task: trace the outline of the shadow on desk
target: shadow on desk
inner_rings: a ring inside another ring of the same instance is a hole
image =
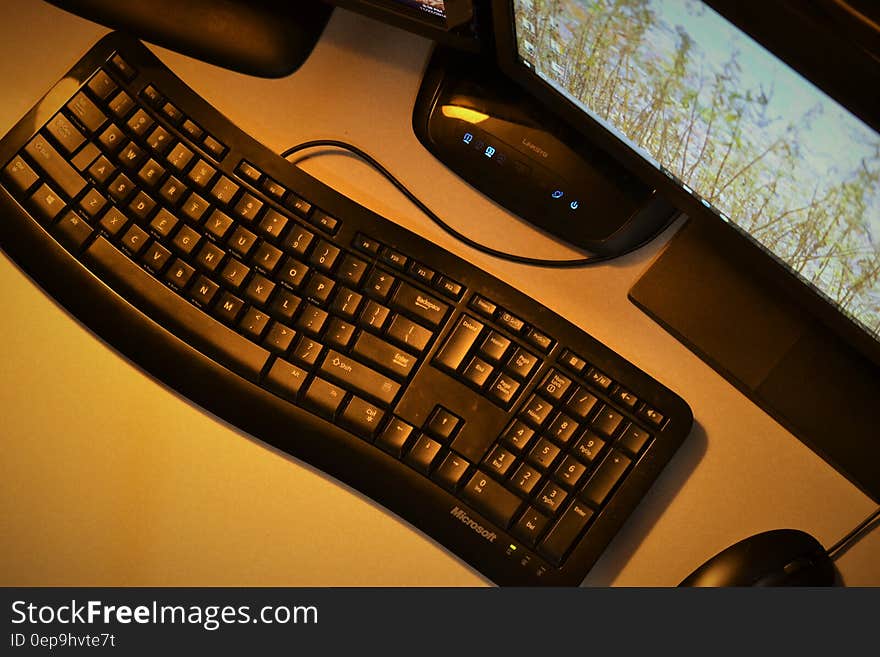
[[[695,421],[691,432],[682,445],[657,479],[648,493],[624,525],[619,533],[606,549],[602,556],[584,580],[583,585],[594,587],[610,586],[616,577],[625,567],[639,546],[650,532],[664,511],[671,503],[705,454],[707,446],[707,438],[704,429]]]

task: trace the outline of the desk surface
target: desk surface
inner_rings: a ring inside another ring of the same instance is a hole
[[[0,346],[3,457],[0,461],[0,585],[484,585],[486,580],[431,540],[373,502],[304,463],[272,449],[202,410],[145,374],[89,332],[26,277],[4,254],[0,259],[0,294],[7,312]],[[829,546],[875,508],[870,500],[635,307],[625,295],[678,226],[639,252],[601,266],[562,273],[505,263],[473,251],[441,232],[373,171],[344,155],[321,155],[302,163],[309,172],[365,205],[467,259],[543,302],[677,391],[692,405],[696,420],[692,434],[584,582],[588,585],[673,586],[705,559],[746,535],[773,528],[799,527]],[[424,150],[410,128],[411,110],[431,43],[338,9],[310,58],[294,76],[279,80],[248,78],[154,47],[174,72],[239,125],[275,151],[311,138],[344,138],[375,155],[448,222],[478,240],[538,256],[567,257],[573,254],[473,191]],[[34,0],[5,0],[0,23],[1,132],[5,133],[105,30]],[[880,532],[872,533],[841,556],[836,565],[848,585],[880,586]]]

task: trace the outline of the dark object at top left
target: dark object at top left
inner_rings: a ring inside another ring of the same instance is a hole
[[[275,0],[252,0],[247,3],[235,0],[151,0],[147,2],[118,2],[114,0],[46,0],[52,4],[88,19],[113,28],[123,30],[145,40],[216,65],[247,74],[270,78],[283,77],[295,71],[306,59],[320,36],[333,8],[320,2],[279,2]]]

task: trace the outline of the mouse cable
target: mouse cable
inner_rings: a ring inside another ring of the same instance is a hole
[[[873,522],[880,517],[880,508],[878,508],[866,518],[857,526],[849,532],[830,548],[826,552],[830,559],[835,559],[839,551],[852,541]]]
[[[596,254],[577,259],[559,260],[535,258],[501,251],[475,241],[455,229],[444,221],[417,197],[385,167],[370,155],[358,147],[343,141],[328,139],[306,141],[282,151],[281,156],[287,159],[296,152],[319,147],[335,147],[355,154],[382,175],[433,222],[447,233],[472,248],[497,258],[520,264],[552,268],[574,268],[603,262],[617,256]],[[643,242],[626,251],[627,253],[640,247],[669,226],[677,215],[673,214],[669,221],[656,233]]]

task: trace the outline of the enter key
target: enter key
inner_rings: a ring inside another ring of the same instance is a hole
[[[353,353],[361,359],[387,372],[392,376],[403,379],[409,376],[417,361],[416,357],[379,338],[372,334],[364,331],[359,336],[353,348]]]

